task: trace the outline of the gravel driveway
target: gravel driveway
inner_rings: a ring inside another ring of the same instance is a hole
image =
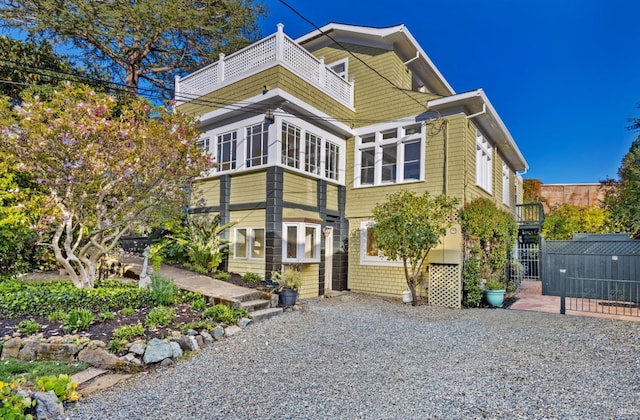
[[[403,305],[397,300],[353,294],[347,294],[336,298],[305,301],[303,309],[252,325],[239,334],[207,348],[192,358],[136,378],[123,385],[90,397],[67,410],[70,419],[180,419],[292,418],[405,419],[531,418],[594,419],[606,418],[636,419],[640,417],[640,322],[633,322],[497,309],[475,309],[455,310],[425,306],[415,308]]]

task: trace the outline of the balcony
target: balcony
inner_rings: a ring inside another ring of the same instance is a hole
[[[536,229],[540,230],[544,221],[544,215],[542,203],[531,203],[527,204],[516,205],[516,220],[520,229]]]
[[[353,109],[354,97],[354,84],[344,79],[324,64],[323,58],[319,59],[297,44],[290,38],[283,33],[283,24],[278,24],[278,29],[276,33],[228,56],[221,54],[218,61],[182,78],[176,76],[175,85],[175,98],[178,105],[200,97],[228,85],[277,65],[281,65],[327,94],[329,96],[348,108]]]

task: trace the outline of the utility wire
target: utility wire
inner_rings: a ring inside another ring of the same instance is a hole
[[[328,38],[369,69],[392,86],[392,87],[401,91],[412,100],[421,106],[427,111],[429,110],[427,106],[412,96],[404,89],[398,86],[391,80],[376,69],[367,63],[342,44],[334,39],[332,36],[325,32],[313,22],[307,18],[285,1],[283,0],[278,0],[299,17],[312,26],[321,34]]]

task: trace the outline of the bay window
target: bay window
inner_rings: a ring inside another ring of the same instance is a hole
[[[268,160],[268,124],[262,123],[247,127],[246,131],[247,135],[246,144],[246,167],[253,167],[266,164]]]
[[[285,222],[283,225],[283,262],[293,263],[320,262],[320,224],[301,222]]]
[[[217,136],[217,151],[218,171],[236,169],[236,158],[237,136],[237,131],[232,131]]]

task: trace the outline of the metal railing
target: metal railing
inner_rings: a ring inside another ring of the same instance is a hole
[[[220,54],[218,61],[182,78],[176,76],[175,85],[175,98],[177,104],[185,103],[253,74],[279,64],[284,66],[297,75],[315,86],[337,101],[348,107],[353,108],[354,100],[354,84],[344,79],[324,64],[324,60],[317,58],[283,33],[283,25],[279,24],[276,33],[228,56]]]
[[[578,312],[586,312],[625,316],[640,317],[640,280],[619,280],[592,278],[569,277],[566,270],[560,269],[561,292],[560,313],[565,314],[567,310]]]

